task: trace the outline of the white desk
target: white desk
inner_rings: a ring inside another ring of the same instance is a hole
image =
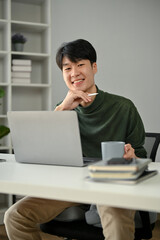
[[[88,175],[88,171],[87,167],[68,167],[26,164],[14,163],[14,155],[4,154],[0,154],[0,158],[7,158],[8,162],[4,163],[0,163],[0,192],[3,193],[24,195],[28,195],[36,197],[64,200],[86,203],[103,204],[119,207],[135,209],[150,210],[160,212],[160,174],[157,175],[145,181],[133,186],[115,184],[101,183],[90,182],[85,179]],[[158,169],[160,172],[160,163],[150,163],[150,169]]]

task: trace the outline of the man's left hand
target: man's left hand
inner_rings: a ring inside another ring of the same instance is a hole
[[[135,150],[132,148],[131,144],[125,144],[124,149],[124,153],[123,158],[127,159],[136,158],[137,158],[135,154]]]

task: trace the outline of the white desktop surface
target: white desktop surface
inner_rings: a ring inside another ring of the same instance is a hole
[[[111,206],[134,209],[149,210],[160,212],[160,173],[157,175],[153,177],[135,185],[123,185],[110,183],[98,183],[85,180],[88,175],[88,167],[69,167],[59,166],[43,165],[27,164],[15,163],[14,155],[8,154],[0,154],[0,159],[7,159],[7,162],[0,162],[0,192],[3,193],[25,195],[37,197],[54,199],[71,201],[84,203],[103,204]],[[149,164],[149,169],[156,169],[160,172],[160,162]]]

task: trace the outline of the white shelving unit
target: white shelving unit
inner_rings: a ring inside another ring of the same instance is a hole
[[[5,96],[3,99],[3,103],[0,109],[0,124],[8,125],[7,118],[7,111],[14,110],[12,111],[19,110],[17,111],[26,110],[51,110],[51,13],[50,0],[0,0],[0,85],[5,91]],[[16,84],[11,82],[11,66],[13,58],[22,59],[31,59],[32,63],[31,82],[30,84]],[[27,38],[27,42],[25,43],[23,52],[12,51],[11,36],[16,33],[21,33]],[[9,135],[1,139],[0,144],[0,152],[6,152],[11,153],[12,151],[10,136]]]
[[[10,205],[11,207],[12,201],[12,195],[6,194],[0,194],[0,225],[3,224],[4,214],[6,210],[7,210]]]
[[[7,115],[7,111],[15,110],[20,111],[35,110],[51,110],[51,5],[51,0],[0,0],[0,85],[5,91],[5,96],[0,107],[0,125],[4,125],[8,126]],[[16,84],[11,82],[11,66],[13,58],[20,59],[31,59],[32,63],[31,83],[27,84]],[[27,38],[27,42],[25,43],[23,52],[19,52],[13,51],[11,40],[12,35],[16,33],[21,33]],[[0,225],[2,222],[4,213],[11,204],[12,202],[12,196],[8,195],[0,194]],[[1,139],[0,140],[0,152],[12,153],[12,147],[10,135],[8,135]]]

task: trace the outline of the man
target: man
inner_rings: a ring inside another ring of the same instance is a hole
[[[101,157],[101,142],[110,140],[123,141],[126,143],[124,151],[124,158],[146,157],[146,153],[143,147],[144,139],[145,135],[142,121],[133,103],[128,99],[101,91],[95,84],[94,77],[97,72],[96,56],[96,52],[92,45],[86,40],[80,39],[75,41],[63,44],[59,49],[56,56],[56,60],[58,65],[62,71],[64,80],[68,88],[68,92],[65,98],[55,109],[55,111],[72,110],[76,111],[78,115],[83,153],[85,157]],[[75,205],[75,203],[26,197],[15,204],[5,213],[5,224],[8,236],[10,240],[41,240],[40,235],[36,224],[47,222],[54,218],[66,208]],[[134,219],[135,211],[127,209],[123,209],[106,206],[97,206],[101,221],[104,235],[106,240],[134,240]],[[97,93],[97,95],[88,96],[93,93]]]

